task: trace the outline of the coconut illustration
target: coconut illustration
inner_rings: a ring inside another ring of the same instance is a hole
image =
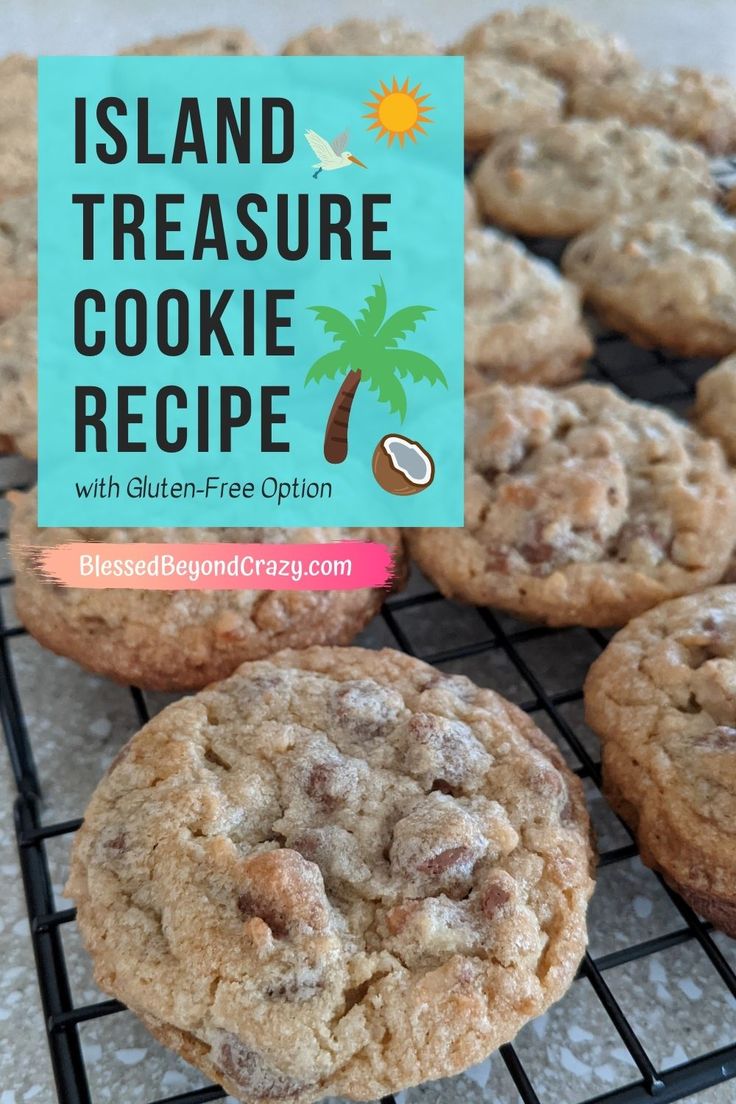
[[[433,481],[435,469],[433,459],[420,443],[398,434],[385,435],[378,443],[374,451],[372,462],[373,473],[380,486],[388,492],[397,495],[409,495],[418,493],[428,487]]]

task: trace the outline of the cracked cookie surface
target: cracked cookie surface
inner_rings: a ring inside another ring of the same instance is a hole
[[[736,586],[722,586],[662,604],[636,619],[615,636],[590,671],[585,685],[586,719],[601,738],[604,787],[611,804],[636,833],[643,861],[663,873],[668,882],[700,913],[729,934],[736,937]]]
[[[572,114],[596,118],[617,117],[631,124],[654,126],[673,137],[694,142],[713,154],[728,154],[736,151],[736,89],[727,79],[702,73],[697,69],[678,68],[659,70],[638,70],[614,74],[603,80],[594,74],[575,83],[570,91],[568,104]]]
[[[594,121],[575,119],[538,127],[533,131],[503,135],[482,158],[472,177],[480,208],[488,219],[521,234],[566,237],[580,233],[616,212],[648,205],[676,201],[684,205],[698,197],[710,198],[716,190],[704,152],[696,147],[670,138],[654,129],[630,126],[618,120]]]
[[[736,487],[720,447],[660,409],[632,401],[603,385],[581,384],[556,391],[497,384],[470,396],[466,403],[465,528],[406,530],[410,550],[421,569],[446,596],[501,609],[554,625],[618,626],[656,603],[718,581],[728,562],[736,526]]]
[[[526,381],[553,386],[572,381],[582,375],[586,358],[592,353],[593,345],[581,318],[580,296],[576,287],[561,276],[553,265],[532,255],[522,245],[491,229],[470,228],[465,235],[465,334],[466,390],[474,391],[496,378],[516,383]]]
[[[93,796],[75,843],[69,887],[99,984],[138,1012],[159,1039],[176,1048],[233,1095],[254,1104],[287,1100],[308,1104],[328,1094],[366,1100],[460,1070],[482,1059],[566,991],[585,948],[585,907],[592,889],[590,835],[581,786],[553,746],[524,713],[495,693],[391,650],[310,648],[243,665],[231,678],[162,711],[124,748]]]
[[[288,646],[349,643],[379,609],[387,593],[385,589],[333,590],[244,590],[170,591],[148,590],[88,590],[56,586],[42,578],[33,565],[31,549],[77,540],[120,543],[122,557],[129,542],[225,542],[282,544],[287,558],[289,543],[322,543],[347,538],[380,541],[396,549],[396,579],[403,582],[404,564],[400,533],[396,529],[282,528],[132,528],[124,529],[36,528],[37,493],[13,495],[10,542],[16,571],[15,600],[19,617],[39,643],[97,673],[144,688],[164,690],[197,689],[229,674],[243,660],[257,659]]]
[[[588,75],[601,79],[607,74],[634,68],[636,64],[630,52],[616,36],[601,32],[594,26],[575,21],[563,11],[551,8],[533,6],[519,12],[501,11],[472,27],[451,52],[471,56],[478,53],[504,56],[535,66],[544,73],[568,84]]]
[[[281,52],[286,55],[395,55],[432,55],[437,53],[437,48],[427,36],[420,32],[409,29],[399,19],[376,21],[352,18],[328,27],[314,27],[290,39]]]
[[[686,356],[724,356],[736,349],[736,222],[706,200],[696,199],[689,203],[619,214],[601,222],[598,226],[574,240],[566,249],[562,263],[564,272],[582,288],[585,296],[606,324],[628,335],[632,340],[646,346],[659,346]]]

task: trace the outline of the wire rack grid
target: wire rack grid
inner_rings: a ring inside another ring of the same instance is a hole
[[[43,1013],[60,1104],[93,1104],[79,1033],[86,1022],[119,1014],[124,1007],[114,999],[75,1005],[61,931],[74,923],[74,909],[56,907],[47,848],[58,837],[70,838],[81,822],[78,818],[45,824],[42,818],[43,787],[34,756],[35,734],[27,728],[13,667],[11,646],[24,629],[5,623],[0,603],[0,713],[18,793],[15,809],[15,825]],[[600,789],[600,763],[582,724],[571,719],[571,709],[582,701],[581,676],[574,685],[549,688],[540,657],[565,651],[565,633],[583,634],[594,655],[607,644],[607,634],[592,630],[552,630],[522,623],[490,610],[479,609],[471,638],[446,631],[448,613],[464,611],[447,602],[424,581],[414,582],[406,593],[389,599],[374,630],[377,640],[455,672],[472,666],[473,677],[482,680],[484,667],[495,656],[525,689],[517,701],[556,739],[589,787]],[[588,984],[634,1071],[606,1090],[589,1092],[585,1075],[570,1098],[557,1104],[640,1104],[675,1101],[736,1077],[736,1017],[732,1017],[729,1044],[708,1049],[672,1066],[656,1061],[636,1027],[637,1009],[618,998],[606,978],[610,971],[647,960],[661,952],[689,944],[698,946],[713,967],[714,985],[722,987],[731,1008],[736,1007],[736,974],[709,926],[661,882],[676,919],[670,929],[647,939],[635,937],[605,954],[586,954],[575,985]],[[682,414],[690,404],[694,382],[707,365],[704,361],[684,361],[634,347],[616,334],[599,334],[589,377],[612,383],[632,397],[660,402]],[[499,1056],[522,1104],[541,1104],[533,1070],[517,1045],[505,1045]],[[223,1098],[225,1092],[215,1085],[145,1102],[149,1104],[198,1104]],[[638,853],[632,839],[622,831],[623,844],[603,849],[599,859],[601,870],[626,863]],[[431,646],[419,644],[411,626],[417,618],[432,621]],[[143,724],[150,715],[144,694],[131,687],[136,717]],[[13,581],[9,573],[0,583],[9,588]],[[544,243],[534,243],[539,253],[547,253]],[[736,1101],[736,1080],[732,1095],[723,1098]],[[436,651],[436,641],[448,645]],[[381,1104],[393,1104],[389,1096]]]

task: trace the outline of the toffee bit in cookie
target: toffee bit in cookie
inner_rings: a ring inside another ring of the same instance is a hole
[[[246,860],[242,867],[242,886],[237,898],[237,909],[244,918],[259,917],[267,924],[277,940],[305,931],[317,932],[326,930],[330,921],[329,906],[324,890],[324,884],[318,867],[293,850],[282,849],[263,852]]]
[[[504,870],[497,869],[492,871],[482,883],[475,895],[478,906],[483,914],[491,919],[499,915],[517,896],[517,888],[515,880]]]
[[[297,1097],[308,1086],[270,1067],[259,1053],[249,1048],[235,1035],[223,1032],[216,1035],[216,1041],[212,1049],[212,1059],[214,1066],[227,1076],[247,1098],[282,1101]]]
[[[442,789],[447,786],[447,792],[452,792],[453,787],[464,787],[470,791],[481,785],[483,777],[491,767],[492,760],[467,724],[430,713],[415,713],[409,720],[406,728],[404,762],[408,772],[419,780],[425,789]]]
[[[386,726],[396,721],[401,704],[398,695],[388,693],[370,680],[354,680],[340,685],[336,691],[336,717],[339,724],[347,729],[348,733],[361,738],[372,738],[380,735]]]
[[[469,881],[475,864],[487,851],[489,843],[483,832],[483,824],[473,813],[467,811],[453,799],[440,793],[433,793],[428,796],[394,826],[390,855],[391,869],[406,878],[410,886],[426,888],[430,891],[465,888]]]

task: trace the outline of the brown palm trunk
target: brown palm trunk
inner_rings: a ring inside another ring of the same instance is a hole
[[[341,463],[346,459],[348,448],[348,429],[351,410],[358,385],[361,381],[361,370],[352,370],[347,373],[340,387],[330,412],[326,427],[324,442],[324,456],[327,461],[334,464]]]

